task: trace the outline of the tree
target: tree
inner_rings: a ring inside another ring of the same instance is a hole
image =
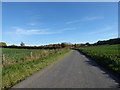
[[[20,46],[24,46],[26,45],[22,42],[21,41]]]
[[[76,47],[80,47],[80,44],[74,44],[75,49]]]
[[[90,45],[88,41],[85,45],[85,46],[89,46]]]
[[[64,47],[62,48],[67,47],[67,44],[65,43],[61,43],[61,47]]]
[[[6,46],[8,45],[4,42],[0,42],[0,46]]]
[[[15,44],[9,46],[15,47],[18,45],[13,45]]]

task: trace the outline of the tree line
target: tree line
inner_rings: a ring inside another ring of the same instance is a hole
[[[114,38],[116,39],[112,39],[101,41],[96,42],[98,43],[93,43],[96,45],[101,45],[110,44],[108,45],[116,44],[120,44],[120,38]]]
[[[13,45],[6,46],[8,45],[4,42],[0,42],[0,47],[7,48],[18,48],[31,49],[50,49],[63,48],[75,48],[80,47],[91,46],[104,45],[120,44],[120,38],[114,38],[116,39],[111,39],[107,40],[99,41],[93,44],[91,44],[88,42],[84,44],[73,44],[65,42],[56,44],[52,44],[40,46],[26,46],[25,43],[21,42],[19,46],[13,44]]]

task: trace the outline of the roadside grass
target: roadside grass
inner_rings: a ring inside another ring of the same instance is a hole
[[[24,62],[28,61],[32,61],[32,60],[44,57],[50,54],[57,53],[55,52],[60,52],[63,50],[61,49],[23,49],[9,48],[2,48],[2,54],[0,56],[2,59],[2,60],[4,67],[9,65],[12,64]]]
[[[120,44],[116,45],[108,45],[94,46],[84,47],[78,48],[78,50],[87,56],[94,60],[99,64],[105,68],[109,70],[115,74],[120,78],[120,54],[119,50]]]
[[[27,77],[44,68],[52,63],[57,60],[64,56],[71,51],[69,50],[71,49],[67,49],[63,51],[58,53],[48,55],[48,56],[40,58],[41,59],[36,59],[32,61],[22,62],[24,63],[18,63],[7,66],[2,69],[2,89],[6,89],[10,88],[16,84],[16,83],[20,82],[20,81],[25,79]]]

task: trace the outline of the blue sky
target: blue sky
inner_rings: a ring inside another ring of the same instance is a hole
[[[93,43],[99,40],[103,40],[110,39],[118,37],[118,3],[116,2],[88,2],[75,2],[77,3],[69,2],[41,2],[34,2],[36,3],[30,2],[14,2],[8,3],[10,2],[4,2],[2,7],[2,16],[3,20],[2,25],[3,23],[2,32],[2,41],[7,43],[9,45],[14,44],[19,45],[21,41],[22,42],[23,42],[27,45],[41,45],[55,43],[67,42],[76,43],[84,43],[88,42]]]

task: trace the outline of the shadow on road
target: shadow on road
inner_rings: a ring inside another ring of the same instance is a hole
[[[96,62],[93,60],[88,56],[84,53],[83,53],[78,50],[75,51],[77,51],[82,55],[86,56],[84,57],[88,59],[89,60],[84,62],[91,66],[97,67],[104,72],[101,72],[107,76],[107,78],[111,78],[117,83],[119,83],[119,85],[116,86],[116,88],[120,88],[120,81],[120,77],[114,73],[109,71],[109,70],[106,69],[101,66]],[[114,86],[111,86],[111,88],[114,88]]]

